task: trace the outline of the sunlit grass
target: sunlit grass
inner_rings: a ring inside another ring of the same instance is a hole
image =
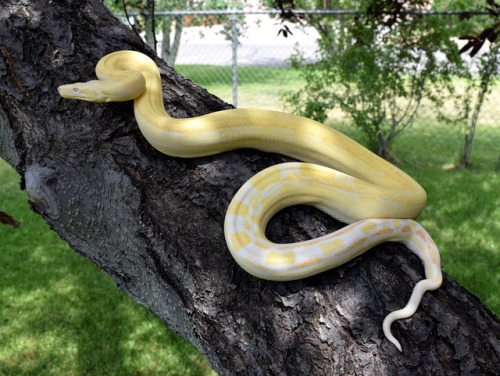
[[[286,68],[254,67],[238,67],[238,71],[237,108],[252,108],[269,109],[283,111],[285,106],[282,96],[283,92],[297,88],[305,82],[297,70]],[[233,104],[232,75],[232,68],[227,66],[183,65],[177,65],[174,69],[201,86],[207,88],[210,92],[229,103]]]

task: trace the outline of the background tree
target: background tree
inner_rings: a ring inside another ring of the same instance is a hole
[[[466,75],[455,43],[451,39],[450,29],[447,25],[450,20],[442,17],[411,14],[406,11],[424,9],[428,2],[418,1],[396,9],[391,2],[363,2],[360,9],[365,9],[368,14],[346,15],[341,23],[337,18],[330,18],[331,25],[328,38],[321,36],[319,42],[319,62],[306,62],[299,54],[292,59],[292,65],[300,70],[306,81],[306,86],[299,91],[287,95],[288,101],[299,114],[325,121],[328,110],[338,107],[352,119],[354,124],[362,130],[369,147],[385,158],[390,157],[390,143],[412,123],[424,98],[439,105],[443,103],[444,97],[435,88],[440,86],[451,88],[450,83],[454,74]]]
[[[454,100],[455,110],[451,115],[440,112],[442,119],[457,126],[462,127],[464,136],[464,144],[459,163],[463,167],[472,167],[472,158],[474,147],[474,142],[480,114],[487,95],[491,90],[492,86],[498,81],[498,77],[500,66],[499,46],[484,47],[482,52],[471,57],[469,65],[471,69],[477,72],[464,81],[462,80],[463,91],[462,95],[457,95]]]
[[[320,36],[320,49],[322,60],[319,64],[308,64],[298,55],[292,61],[295,67],[302,69],[307,82],[306,91],[302,90],[287,94],[288,100],[298,113],[324,120],[329,110],[336,105],[352,118],[354,124],[361,128],[370,147],[386,157],[390,142],[412,123],[423,99],[428,99],[435,104],[439,113],[446,98],[454,103],[457,109],[456,117],[441,111],[442,119],[462,125],[464,130],[464,147],[460,161],[463,166],[470,167],[475,133],[480,111],[492,83],[498,74],[498,58],[494,51],[474,60],[475,69],[465,66],[456,53],[470,53],[471,57],[478,53],[486,42],[496,43],[499,33],[500,4],[492,0],[486,0],[480,8],[475,0],[451,1],[447,0],[410,2],[406,1],[377,1],[357,2],[355,9],[350,1],[334,0],[267,0],[267,4],[281,9],[281,22],[292,22],[315,27]],[[322,9],[367,11],[369,19],[362,24],[362,18],[349,16],[321,17],[302,15],[293,12],[298,9]],[[460,21],[455,17],[428,16],[424,17],[404,15],[405,10],[431,9],[435,11],[461,10]],[[465,78],[466,91],[455,90],[456,82],[452,75]],[[479,11],[488,11],[492,22],[484,17],[473,17]],[[429,82],[438,87],[439,94],[427,88]],[[456,44],[457,38],[465,41],[461,48]],[[470,71],[478,70],[478,76],[471,77]]]
[[[467,82],[467,95],[463,96],[463,101],[457,102],[458,112],[461,116],[456,116],[462,120],[458,122],[464,125],[464,131],[465,139],[463,152],[460,161],[461,165],[465,167],[471,167],[472,163],[472,154],[474,146],[474,142],[479,116],[487,94],[491,91],[491,87],[498,79],[500,58],[499,53],[500,48],[498,44],[500,33],[500,3],[490,0],[486,0],[484,9],[488,11],[492,20],[490,24],[486,26],[473,24],[472,29],[481,30],[480,26],[483,26],[481,33],[475,32],[460,36],[460,39],[466,41],[465,45],[460,49],[460,53],[468,53],[471,58],[471,62],[477,66],[478,74]],[[470,21],[472,19],[472,12],[461,15],[461,18]],[[482,52],[479,57],[473,58],[480,52]],[[473,104],[471,98],[476,98]]]
[[[156,32],[161,35],[160,49],[159,54],[168,65],[174,67],[181,42],[182,33],[185,26],[207,26],[224,25],[223,33],[228,39],[231,34],[231,20],[229,15],[192,15],[188,16],[180,14],[174,15],[158,15],[152,16],[153,12],[169,11],[173,12],[189,10],[219,10],[240,9],[244,7],[245,2],[230,0],[208,0],[202,1],[188,0],[105,0],[106,5],[116,14],[134,14],[129,18],[133,20],[132,28],[138,33],[143,33],[146,42],[153,50],[157,49]],[[244,30],[244,18],[240,16],[238,20],[238,33],[241,34]],[[200,33],[200,38],[204,37]]]
[[[192,7],[199,2],[188,0],[175,0],[171,1],[161,0],[105,0],[106,5],[117,14],[125,14],[126,18],[130,12],[135,15],[129,17],[129,22],[133,22],[132,28],[138,33],[144,33],[144,37],[146,41],[151,48],[156,49],[156,33],[158,30],[162,34],[160,55],[170,66],[174,66],[181,41],[182,32],[184,23],[184,16],[180,15],[176,16],[152,17],[153,10],[166,10],[171,11],[184,10]],[[137,11],[140,14],[136,15]]]

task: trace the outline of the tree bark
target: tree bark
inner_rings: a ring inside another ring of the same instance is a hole
[[[425,295],[415,317],[393,324],[393,332],[404,346],[401,354],[382,334],[382,321],[389,312],[405,306],[414,284],[424,276],[421,262],[400,244],[384,244],[339,268],[303,280],[281,283],[259,280],[246,273],[233,260],[226,247],[223,232],[225,210],[237,189],[257,171],[289,158],[250,150],[239,150],[205,158],[187,159],[172,158],[155,151],[144,139],[136,126],[131,102],[102,104],[64,100],[56,92],[60,84],[94,79],[94,66],[101,57],[116,50],[129,49],[141,51],[155,59],[161,71],[166,109],[173,117],[190,117],[230,107],[176,73],[154,55],[148,47],[97,0],[0,0],[0,155],[20,173],[32,207],[76,251],[89,259],[116,280],[117,286],[164,321],[166,325],[199,348],[219,375],[290,375],[379,374],[390,375],[498,375],[500,360],[500,320],[478,299],[446,276],[441,289]],[[297,207],[280,212],[268,227],[268,235],[275,241],[285,242],[318,236],[339,228],[340,224],[318,211],[308,207]]]

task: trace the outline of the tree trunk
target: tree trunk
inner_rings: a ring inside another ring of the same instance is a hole
[[[165,17],[162,30],[163,34],[162,43],[161,53],[162,59],[166,62],[168,66],[173,67],[175,66],[175,64],[180,46],[184,19],[182,15],[173,16]],[[172,43],[171,41],[171,36],[172,32],[174,35]],[[174,25],[174,29],[172,31],[172,25]]]
[[[500,321],[478,299],[445,276],[441,289],[425,295],[415,317],[393,324],[393,332],[403,345],[402,354],[382,335],[382,321],[389,312],[404,307],[415,283],[424,276],[421,262],[400,244],[385,244],[343,266],[307,279],[284,283],[259,280],[246,273],[233,261],[226,247],[223,232],[224,212],[237,189],[255,172],[288,158],[249,150],[239,150],[210,157],[191,159],[170,158],[156,151],[143,139],[136,125],[131,102],[102,104],[64,100],[56,92],[60,84],[94,79],[94,66],[101,57],[115,50],[130,49],[146,53],[158,63],[164,85],[164,98],[167,112],[176,117],[190,117],[230,107],[169,68],[137,36],[110,14],[100,0],[0,0],[0,155],[20,173],[32,207],[73,249],[91,260],[115,280],[119,288],[163,320],[167,326],[198,347],[220,375],[332,375],[336,374],[435,375],[495,375],[500,363]],[[310,207],[298,207],[278,213],[267,230],[274,241],[290,241],[318,236],[338,228],[340,224]]]

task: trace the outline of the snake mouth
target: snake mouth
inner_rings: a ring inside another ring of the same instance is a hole
[[[72,84],[62,85],[58,87],[58,91],[61,97],[68,99],[75,99],[88,101],[93,102],[105,102],[109,100],[107,95],[102,91],[104,90],[98,91],[94,89],[92,81],[85,83],[76,83]]]
[[[86,95],[82,92],[81,93],[80,89],[73,84],[69,84],[67,85],[63,85],[58,87],[58,91],[61,97],[69,99],[86,99]]]

